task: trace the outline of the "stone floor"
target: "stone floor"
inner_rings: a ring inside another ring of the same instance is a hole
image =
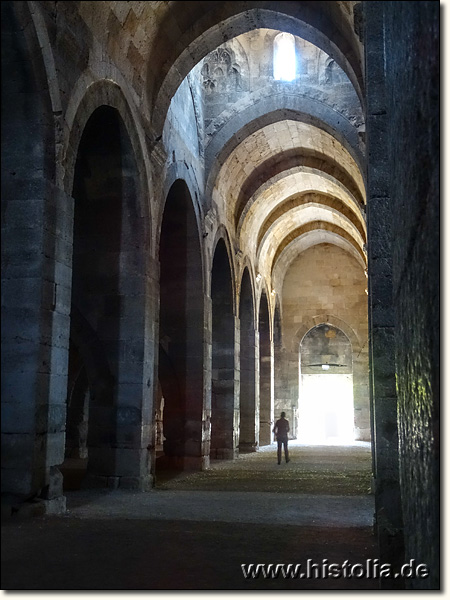
[[[2,590],[207,590],[378,589],[378,580],[366,578],[322,577],[324,564],[360,563],[377,558],[377,550],[372,531],[373,497],[370,493],[371,463],[370,445],[361,443],[351,446],[306,446],[291,444],[291,462],[277,465],[275,444],[252,454],[242,455],[234,462],[215,462],[208,471],[197,473],[157,473],[157,487],[149,493],[81,489],[67,492],[67,513],[62,516],[45,516],[30,518],[10,517],[2,522]],[[302,564],[300,577],[244,577],[242,564]],[[308,559],[319,566],[311,566],[312,577],[307,577]]]

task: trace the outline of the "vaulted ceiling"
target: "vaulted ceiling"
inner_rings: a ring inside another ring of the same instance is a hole
[[[236,250],[250,258],[257,272],[261,272],[273,287],[279,287],[289,265],[298,254],[317,244],[330,243],[345,250],[359,262],[362,273],[366,266],[365,183],[363,169],[365,152],[363,110],[356,90],[344,71],[321,49],[307,41],[296,37],[299,67],[295,82],[274,81],[272,73],[272,42],[278,31],[259,29],[239,36],[221,46],[223,55],[240,78],[237,91],[234,82],[225,80],[217,53],[206,55],[193,72],[191,87],[207,71],[209,89],[202,95],[205,122],[203,143],[206,160],[205,180],[212,206],[234,235]],[[303,110],[293,110],[290,100],[295,96],[302,98]],[[212,74],[215,68],[219,74],[215,80]],[[269,108],[264,112],[262,104]]]
[[[359,35],[360,3],[356,2],[178,2],[78,3],[77,10],[91,33],[123,73],[132,73],[133,94],[147,124],[149,142],[156,143],[171,125],[170,107],[176,105],[179,114],[184,102],[180,90],[188,85],[194,102],[199,154],[203,160],[204,214],[213,209],[228,229],[237,251],[250,258],[256,271],[262,272],[271,285],[279,285],[288,266],[297,255],[315,244],[330,243],[348,251],[364,268],[366,263],[365,184],[364,66],[363,48]],[[283,31],[294,35],[299,62],[294,82],[274,81],[272,66],[274,36]],[[222,59],[226,70],[213,66]]]

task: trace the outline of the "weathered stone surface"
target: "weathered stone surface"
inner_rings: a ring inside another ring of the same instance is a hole
[[[2,411],[4,490],[30,497],[47,494],[46,512],[65,510],[58,471],[66,453],[87,460],[88,479],[106,488],[149,489],[162,458],[177,468],[208,468],[210,457],[234,459],[239,448],[253,450],[270,441],[273,414],[285,410],[296,436],[300,342],[308,330],[327,322],[343,331],[352,344],[355,433],[362,440],[374,433],[374,470],[381,557],[388,562],[400,561],[403,509],[408,553],[421,552],[429,532],[437,539],[438,324],[438,99],[437,2],[295,3],[291,2],[207,3],[105,2],[2,3]],[[292,34],[297,64],[293,82],[274,79],[275,48],[280,30]],[[435,548],[422,559],[438,564]],[[417,482],[426,482],[427,498]]]
[[[387,38],[388,74],[386,85],[389,100],[395,107],[390,116],[390,126],[398,133],[389,143],[389,157],[402,155],[402,168],[395,162],[390,175],[393,203],[393,278],[394,302],[397,325],[395,332],[396,341],[397,389],[399,404],[400,473],[402,488],[402,501],[406,535],[405,554],[420,557],[421,561],[434,566],[428,579],[408,582],[406,587],[435,588],[439,581],[438,554],[440,529],[439,512],[439,343],[439,167],[437,159],[439,152],[439,6],[431,1],[402,7],[398,13],[390,2],[386,4],[385,13],[389,34]],[[419,34],[421,41],[420,51],[416,43]],[[428,490],[425,496],[420,493],[419,488]],[[426,539],[434,539],[432,544],[426,543]]]

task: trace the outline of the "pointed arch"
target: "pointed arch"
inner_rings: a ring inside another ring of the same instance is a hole
[[[222,237],[217,242],[214,253],[211,278],[212,330],[212,370],[211,393],[211,458],[235,458],[237,454],[238,438],[238,432],[236,426],[238,414],[235,360],[235,327],[233,282],[228,249]]]
[[[270,311],[267,293],[263,290],[260,297],[258,326],[259,334],[259,441],[260,445],[269,445],[271,442],[271,437],[273,418],[273,404],[274,400],[273,395],[273,344],[271,343],[270,320]]]
[[[163,433],[165,439],[163,444],[164,452],[160,465],[182,468],[201,468],[206,465],[203,440],[205,428],[203,420],[204,402],[204,287],[202,252],[195,209],[189,189],[185,181],[178,178],[171,186],[165,203],[160,236],[159,250],[160,272],[160,294],[159,337],[161,366],[159,370],[159,377],[164,396]],[[177,383],[178,394],[169,393],[170,387],[165,381],[168,375]],[[162,349],[167,356],[163,364],[171,366],[170,370],[162,370]]]
[[[256,451],[259,444],[259,409],[257,400],[256,375],[256,334],[254,297],[253,288],[248,267],[245,267],[242,274],[239,298],[240,344],[240,424],[239,447],[241,452]]]

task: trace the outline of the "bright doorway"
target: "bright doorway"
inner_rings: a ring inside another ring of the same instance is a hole
[[[298,416],[299,441],[308,444],[346,444],[354,442],[353,376],[349,374],[307,374],[301,376],[301,381]]]

